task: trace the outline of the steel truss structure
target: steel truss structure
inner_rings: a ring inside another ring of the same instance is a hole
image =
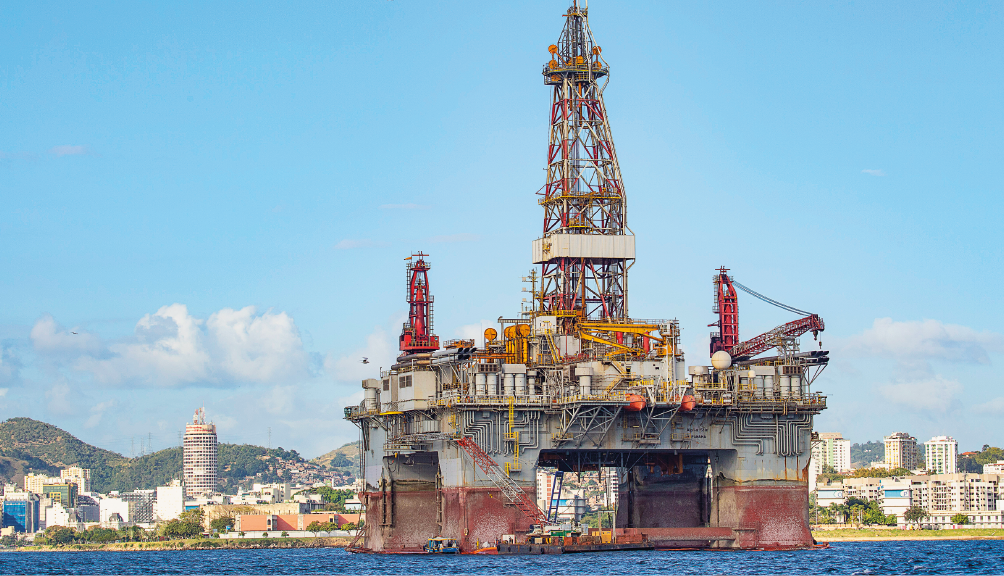
[[[566,14],[566,22],[558,42],[550,47],[552,58],[543,69],[545,84],[553,86],[546,182],[540,193],[544,197],[539,201],[545,210],[543,231],[545,239],[555,234],[622,236],[626,230],[626,196],[599,80],[608,74],[609,69],[592,37],[585,8],[574,3]],[[575,256],[559,256],[542,263],[541,309],[543,313],[561,316],[575,315],[597,319],[618,319],[627,317],[627,279],[628,259],[602,256],[595,253]]]

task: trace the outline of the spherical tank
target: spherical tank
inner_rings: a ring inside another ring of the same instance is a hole
[[[713,367],[719,370],[725,369],[731,366],[732,359],[729,353],[723,350],[719,350],[712,355],[711,362]]]

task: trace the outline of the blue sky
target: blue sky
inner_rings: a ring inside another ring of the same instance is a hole
[[[45,2],[0,4],[0,338],[0,417],[29,416],[56,424],[91,442],[129,455],[148,437],[156,449],[178,444],[178,432],[197,405],[219,424],[221,441],[274,444],[313,456],[356,438],[355,428],[341,420],[342,406],[359,401],[358,380],[391,363],[404,310],[403,256],[420,249],[432,254],[437,331],[444,339],[471,334],[491,319],[516,313],[542,215],[533,193],[543,184],[549,95],[538,72],[561,28],[564,2],[488,3],[375,0],[337,3],[107,3],[89,7]],[[994,2],[675,3],[595,1],[590,6],[591,26],[613,73],[605,95],[628,195],[628,222],[638,238],[638,259],[630,274],[631,315],[680,319],[690,363],[706,363],[712,271],[725,264],[739,281],[780,301],[822,314],[833,361],[814,386],[830,395],[816,428],[863,442],[902,429],[919,437],[953,434],[965,449],[1002,442],[1004,333],[1001,328],[1002,106],[1004,7]],[[740,335],[750,337],[793,317],[743,295],[740,299]]]

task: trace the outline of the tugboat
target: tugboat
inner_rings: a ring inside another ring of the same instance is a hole
[[[437,537],[433,538],[430,538],[427,543],[423,548],[425,553],[436,554],[459,554],[460,551],[457,539],[441,537]]]

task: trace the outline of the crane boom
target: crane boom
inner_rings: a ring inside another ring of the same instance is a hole
[[[778,345],[778,339],[783,338],[798,337],[810,331],[816,336],[819,332],[824,330],[825,326],[821,317],[814,313],[800,319],[784,324],[756,337],[735,346],[729,351],[731,358],[737,359],[753,357]]]

